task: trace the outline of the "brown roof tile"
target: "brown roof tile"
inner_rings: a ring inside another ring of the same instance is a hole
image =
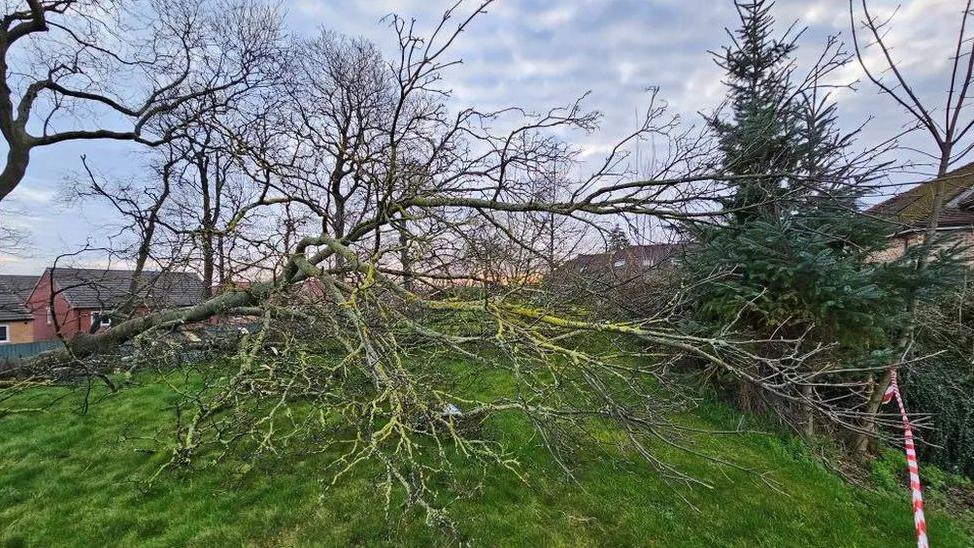
[[[887,218],[893,221],[916,227],[928,226],[931,215],[935,184],[939,180],[935,179],[920,184],[869,208],[867,212],[874,215]],[[938,224],[943,227],[970,226],[974,224],[974,162],[948,173],[941,179],[945,188],[944,205]]]

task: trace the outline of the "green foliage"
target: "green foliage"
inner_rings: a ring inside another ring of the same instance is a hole
[[[922,367],[904,377],[904,390],[907,394],[911,411],[920,415],[929,414],[930,429],[922,432],[923,440],[929,444],[922,447],[920,453],[924,460],[935,463],[948,469],[974,477],[974,377],[970,370],[970,362],[959,362],[949,359],[932,359]]]
[[[872,483],[878,488],[889,493],[894,493],[903,490],[903,473],[907,465],[904,453],[891,449],[884,449],[876,459],[871,462],[870,470]],[[924,476],[926,476],[926,470],[924,470]]]
[[[867,372],[816,378],[815,385],[794,381],[829,369],[879,367],[891,363],[903,326],[909,324],[916,302],[931,302],[957,283],[960,271],[954,248],[944,246],[932,262],[924,259],[937,242],[911,248],[894,261],[880,261],[877,256],[888,248],[891,226],[857,212],[857,203],[882,168],[866,156],[852,151],[856,132],[843,134],[838,128],[836,107],[813,78],[792,82],[796,41],[791,29],[778,39],[773,34],[772,1],[754,0],[737,4],[741,25],[716,61],[725,69],[732,118],[710,120],[720,141],[724,171],[735,176],[716,225],[690,226],[700,244],[688,254],[685,265],[696,291],[691,328],[726,334],[729,326],[758,340],[782,337],[803,341],[799,351],[816,353],[788,375],[755,364],[749,373],[756,378],[772,378],[797,394],[782,398],[758,390],[734,377],[723,377],[743,406],[770,411],[812,433],[815,414],[833,416],[822,408],[844,405],[854,407],[849,390],[842,392],[825,386],[867,385]],[[830,41],[820,61],[808,73],[823,75],[845,62],[840,48]],[[761,352],[793,352],[767,343]]]
[[[935,463],[947,470],[974,478],[974,291],[970,287],[960,286],[965,288],[949,298],[943,298],[921,307],[918,312],[919,324],[915,337],[916,354],[924,358],[919,364],[904,373],[902,382],[904,397],[909,410],[922,418],[929,428],[920,429],[920,435],[926,443],[919,446],[922,461]]]
[[[932,464],[921,457],[920,472],[925,502],[932,506],[949,507],[959,502],[963,505],[962,499],[974,495],[974,484],[966,477],[952,473]],[[884,448],[871,464],[871,483],[882,492],[895,495],[908,489],[907,462],[902,448]]]
[[[911,247],[898,259],[883,262],[877,258],[890,245],[887,237],[895,228],[856,212],[865,184],[877,177],[880,168],[863,155],[850,152],[856,134],[838,132],[836,107],[815,81],[794,83],[796,41],[791,29],[779,38],[773,34],[772,1],[754,0],[737,3],[741,27],[731,35],[733,42],[715,57],[725,71],[731,117],[714,116],[710,121],[719,139],[723,170],[734,177],[717,226],[691,227],[700,243],[685,263],[693,281],[717,280],[698,284],[691,328],[724,331],[729,324],[758,338],[773,334],[804,339],[805,349],[829,348],[803,367],[809,372],[840,363],[853,368],[888,366],[903,355],[907,339],[914,356],[932,355],[903,376],[911,411],[929,414],[933,428],[923,435],[942,448],[926,447],[922,455],[953,470],[974,473],[974,374],[971,367],[974,329],[939,313],[946,295],[961,284],[964,274],[961,249],[941,235]],[[842,53],[821,56],[827,63],[810,69],[809,74],[820,74],[842,64]],[[833,380],[866,385],[866,373],[853,373]],[[771,402],[783,418],[794,412],[785,402]],[[913,337],[909,328],[919,317],[926,325]],[[737,386],[742,404],[752,399],[746,387]],[[811,424],[811,409],[801,409],[803,425]],[[966,302],[959,310],[969,310],[972,302]]]
[[[852,142],[852,137],[837,132],[835,106],[816,99],[816,89],[797,87],[791,83],[796,45],[790,31],[780,38],[773,37],[772,2],[758,0],[737,4],[742,26],[732,35],[734,41],[717,58],[725,71],[733,119],[711,120],[720,140],[725,171],[748,178],[732,186],[729,214],[723,226],[696,228],[702,243],[687,262],[696,279],[705,279],[717,272],[720,280],[700,287],[698,319],[723,324],[742,316],[746,327],[759,333],[783,329],[791,336],[814,330],[818,340],[840,339],[846,343],[881,342],[890,323],[898,321],[906,307],[909,257],[890,264],[876,264],[871,258],[887,246],[887,225],[856,214],[857,184],[870,176],[870,169],[843,161],[844,151]]]
[[[747,327],[759,333],[784,329],[789,336],[810,332],[816,341],[860,346],[862,357],[876,357],[894,326],[902,325],[914,299],[931,300],[957,282],[960,271],[950,249],[923,269],[916,268],[919,258],[926,255],[930,247],[914,246],[896,261],[880,262],[874,257],[888,247],[889,224],[857,213],[856,205],[865,183],[877,175],[875,166],[848,159],[855,135],[838,132],[835,105],[820,97],[818,87],[792,84],[796,45],[790,31],[780,38],[773,37],[772,1],[756,0],[737,4],[742,26],[733,35],[733,42],[717,58],[725,71],[733,119],[712,121],[721,143],[725,171],[750,177],[733,186],[732,208],[721,225],[696,228],[701,244],[688,263],[697,280],[719,273],[720,281],[702,286],[698,319],[726,323],[742,314]],[[763,202],[754,202],[754,185],[762,184]],[[820,65],[811,72],[826,70]]]
[[[827,215],[800,212],[775,221],[760,218],[733,226],[714,229],[707,236],[706,245],[700,246],[690,257],[688,265],[699,280],[716,272],[721,273],[717,282],[701,285],[698,297],[700,318],[722,324],[741,316],[751,329],[761,332],[784,328],[791,334],[809,333],[816,341],[837,341],[848,347],[858,346],[863,358],[880,358],[889,335],[907,321],[911,299],[921,293],[924,298],[934,298],[957,282],[960,271],[953,259],[944,258],[919,271],[915,267],[917,258],[923,251],[918,245],[896,260],[878,263],[873,257],[887,246],[885,226],[866,217],[839,209]]]

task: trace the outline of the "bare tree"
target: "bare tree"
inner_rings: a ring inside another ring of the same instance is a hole
[[[159,265],[161,256],[167,253],[170,258],[176,256],[173,245],[161,246],[157,240],[157,234],[162,223],[161,213],[171,194],[174,163],[171,159],[156,167],[154,173],[158,178],[158,185],[152,184],[144,186],[135,185],[130,181],[107,183],[97,176],[88,163],[83,155],[81,159],[88,181],[67,188],[68,201],[92,199],[96,198],[110,203],[125,224],[119,230],[119,235],[130,235],[134,238],[129,245],[122,245],[116,240],[112,247],[113,253],[134,261],[134,273],[129,290],[130,295],[138,295],[144,288],[143,273],[153,260]],[[135,303],[133,299],[128,305],[120,308],[123,314],[131,313]]]
[[[959,11],[958,28],[953,48],[943,54],[950,59],[950,73],[942,105],[938,106],[919,92],[896,58],[888,35],[896,10],[887,17],[879,17],[873,13],[867,0],[849,0],[850,23],[855,50],[859,63],[867,77],[886,97],[904,110],[913,127],[928,136],[933,146],[933,153],[918,151],[933,163],[935,177],[929,215],[924,224],[923,244],[929,248],[936,238],[945,199],[948,172],[967,156],[974,147],[971,130],[974,125],[974,114],[969,105],[971,87],[974,82],[974,39],[968,25],[973,12],[970,0],[965,1]],[[865,432],[873,431],[874,418],[879,409],[884,391],[890,384],[892,372],[891,367],[875,382],[866,406]],[[905,327],[900,337],[899,346],[902,362],[909,362],[915,329],[915,319]],[[864,433],[858,436],[857,446],[860,452],[867,451],[869,440],[875,438]],[[921,257],[917,265],[918,270],[925,268],[928,257]]]
[[[850,0],[850,19],[855,49],[859,63],[867,77],[887,97],[903,109],[916,127],[928,135],[935,146],[932,154],[924,153],[933,163],[935,176],[941,178],[968,153],[974,148],[974,139],[970,139],[974,118],[969,108],[968,101],[974,79],[974,40],[967,25],[972,14],[971,2],[967,0],[959,11],[959,27],[953,49],[948,53],[950,61],[950,76],[943,105],[938,106],[924,99],[901,68],[888,42],[888,34],[895,12],[887,18],[878,18],[870,11],[868,0]],[[943,204],[943,188],[941,183],[933,199],[929,230],[936,230]],[[875,53],[875,59],[869,57],[869,53]],[[859,21],[855,19],[861,13]]]
[[[247,0],[207,2],[192,0],[166,0],[153,2],[96,0],[27,0],[25,9],[20,2],[6,3],[0,26],[0,128],[9,151],[0,178],[0,202],[24,179],[32,150],[72,140],[95,139],[128,140],[155,146],[168,140],[172,134],[152,132],[153,121],[180,107],[213,105],[199,99],[219,95],[224,101],[250,86],[266,58],[274,54],[279,42],[279,19],[273,10]],[[126,120],[126,129],[110,129],[109,119]]]

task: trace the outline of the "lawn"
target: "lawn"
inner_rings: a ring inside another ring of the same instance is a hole
[[[79,415],[80,391],[40,387],[16,403],[67,395],[45,413],[8,415],[0,420],[0,538],[5,546],[100,545],[448,545],[466,541],[473,545],[556,546],[915,546],[907,491],[896,484],[870,489],[854,488],[807,454],[802,443],[788,437],[761,435],[700,436],[696,447],[770,473],[782,492],[776,492],[751,474],[722,468],[675,450],[667,453],[668,458],[714,486],[679,490],[696,509],[679,498],[648,464],[627,464],[598,449],[583,450],[573,464],[578,482],[569,481],[525,425],[514,417],[493,418],[483,433],[506,444],[521,460],[526,483],[499,469],[488,474],[479,491],[465,494],[449,507],[458,529],[453,535],[428,527],[419,511],[385,511],[374,470],[363,466],[330,488],[331,475],[324,470],[329,455],[311,453],[312,447],[294,447],[286,456],[253,460],[239,454],[217,462],[199,458],[191,470],[163,472],[150,487],[144,481],[168,458],[165,453],[144,450],[153,445],[141,438],[166,432],[172,423],[174,394],[148,373],[119,393],[107,396]],[[932,508],[928,515],[933,546],[972,547],[971,520]],[[721,403],[707,403],[681,421],[720,429],[736,425],[740,417]]]

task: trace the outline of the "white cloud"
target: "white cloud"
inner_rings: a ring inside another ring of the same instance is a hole
[[[39,188],[34,186],[32,181],[28,180],[20,185],[15,190],[10,196],[11,202],[35,206],[43,205],[51,203],[57,195],[55,190],[48,188]]]

